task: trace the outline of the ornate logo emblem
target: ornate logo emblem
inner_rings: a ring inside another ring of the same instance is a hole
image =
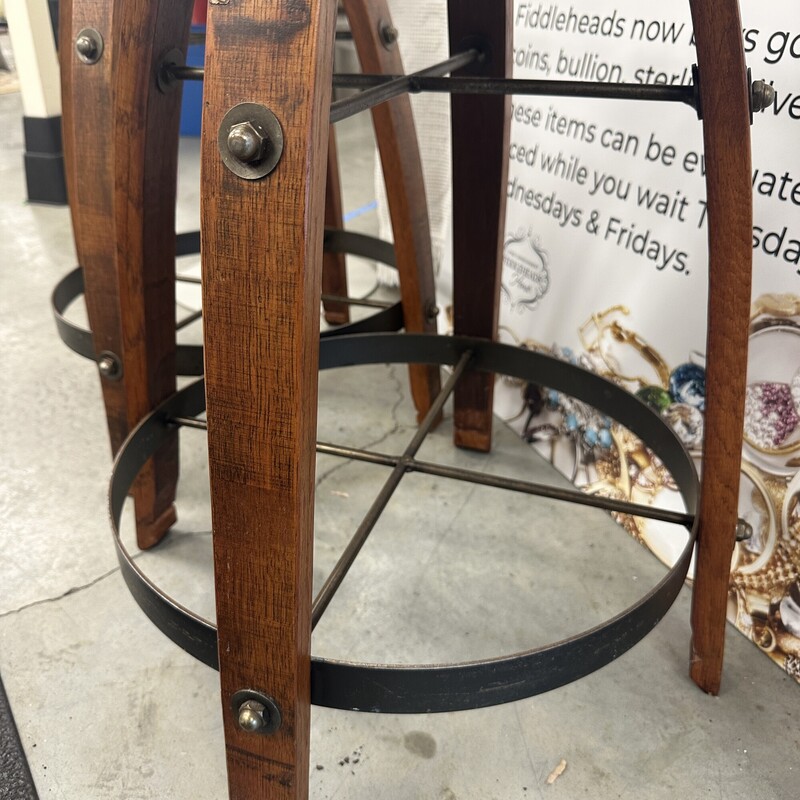
[[[515,233],[507,234],[504,244],[503,271],[501,287],[502,296],[512,309],[521,315],[525,310],[532,311],[548,291],[550,284],[550,276],[548,267],[549,257],[531,230],[518,229]]]

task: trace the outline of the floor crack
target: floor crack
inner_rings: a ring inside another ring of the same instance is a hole
[[[397,377],[396,370],[396,366],[392,365],[389,370],[389,378],[394,382],[397,394],[397,398],[390,411],[391,418],[393,423],[392,427],[375,440],[365,444],[362,449],[368,450],[381,444],[404,427],[398,418],[398,410],[406,398],[403,389],[403,382]],[[323,482],[333,474],[351,463],[351,459],[343,459],[342,461],[318,476],[315,483],[315,488],[318,489]]]
[[[57,596],[40,599],[23,605],[18,608],[10,610],[0,613],[0,619],[16,614],[33,607],[58,601],[64,598],[91,588],[112,575],[120,571],[120,567],[118,566],[82,585],[72,587]]]

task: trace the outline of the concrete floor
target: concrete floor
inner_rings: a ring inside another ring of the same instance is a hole
[[[110,460],[97,377],[91,364],[68,352],[57,338],[49,309],[51,287],[75,262],[68,210],[25,203],[19,94],[0,95],[0,605],[0,668],[41,797],[202,800],[227,796],[217,674],[192,659],[160,634],[133,602],[118,574],[105,507]],[[719,699],[705,696],[687,679],[690,592],[686,590],[656,631],[618,661],[581,681],[537,698],[479,711],[427,716],[370,715],[313,709],[311,797],[317,800],[509,800],[513,798],[723,798],[727,800],[796,800],[800,795],[800,693],[792,681],[733,630],[729,630],[723,691]],[[314,654],[357,660],[398,662],[460,660],[510,653],[578,632],[618,612],[653,585],[664,572],[659,563],[600,512],[413,476],[406,479],[313,637]],[[403,367],[380,367],[322,375],[319,431],[322,438],[397,453],[412,435],[413,417]],[[138,559],[151,576],[183,603],[213,617],[210,522],[202,432],[183,433],[178,525],[162,546]],[[314,585],[318,588],[385,475],[383,469],[319,458]],[[508,429],[497,423],[495,452],[487,458],[452,451],[447,420],[426,445],[421,456],[559,483],[561,479]],[[341,127],[347,209],[358,209],[371,199],[371,149],[363,124]],[[197,142],[182,142],[179,231],[197,225]],[[563,758],[568,767],[552,786],[545,779]],[[361,266],[356,279],[369,289],[371,275]],[[352,224],[370,228],[367,213]]]

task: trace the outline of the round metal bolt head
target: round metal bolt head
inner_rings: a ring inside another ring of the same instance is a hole
[[[386,47],[390,47],[396,43],[399,37],[398,29],[390,23],[382,23],[380,26],[380,34],[381,40]]]
[[[231,709],[241,730],[250,733],[261,735],[269,735],[274,733],[280,728],[282,721],[281,712],[275,700],[262,692],[250,689],[244,689],[234,693],[231,699]]]
[[[268,175],[275,169],[281,158],[284,140],[282,128],[278,119],[270,109],[260,104],[247,102],[238,104],[229,109],[223,118],[218,129],[217,142],[222,161],[228,169],[236,175],[247,180],[258,180]]]
[[[118,358],[112,353],[103,351],[99,356],[97,361],[99,373],[108,380],[116,380],[121,377],[121,365]]]
[[[227,145],[230,152],[235,158],[244,163],[254,163],[262,160],[266,153],[268,142],[266,135],[250,122],[242,122],[231,127],[227,139]]]
[[[103,39],[99,32],[91,28],[85,28],[79,32],[75,40],[75,50],[80,60],[87,64],[94,64],[101,58],[103,51]]]
[[[185,65],[185,57],[181,50],[174,48],[165,55],[158,67],[156,75],[158,88],[163,94],[176,89],[181,82],[173,75],[172,68]]]
[[[265,706],[254,700],[247,700],[239,707],[238,722],[241,729],[247,732],[254,733],[264,728],[266,723],[264,718]]]
[[[77,38],[75,46],[78,53],[85,58],[90,59],[96,55],[97,49],[94,41],[88,35],[83,35]]]
[[[757,80],[752,83],[751,88],[752,108],[753,112],[760,112],[772,106],[775,101],[775,90],[772,85],[763,80]]]
[[[747,541],[751,539],[754,533],[753,528],[749,523],[742,519],[739,519],[736,528],[736,541],[738,542]]]

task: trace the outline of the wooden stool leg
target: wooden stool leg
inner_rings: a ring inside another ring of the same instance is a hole
[[[411,333],[436,333],[435,313],[436,305],[428,211],[422,169],[410,100],[407,94],[372,108],[372,116],[381,159],[393,232],[404,318],[405,330]],[[396,43],[385,40],[383,30],[391,27],[391,18],[386,0],[344,0],[343,5],[349,21],[362,70],[369,73],[403,74],[403,65]],[[420,421],[441,389],[439,368],[434,366],[416,365],[410,368],[411,390]]]
[[[705,430],[702,488],[692,612],[691,676],[702,689],[715,695],[719,691],[723,658],[727,597],[731,558],[735,542],[743,430],[752,256],[752,202],[748,80],[741,38],[741,24],[737,0],[691,0],[696,40],[700,91],[703,112],[709,233],[709,293],[707,350]]]
[[[347,324],[350,320],[349,306],[345,303],[326,299],[326,295],[347,297],[347,278],[345,254],[327,252],[323,254],[322,279],[323,307],[326,321],[333,325]],[[326,226],[341,229],[343,225],[343,213],[340,178],[334,126],[331,124],[329,133],[324,220]]]
[[[208,17],[202,145],[202,247],[204,262],[203,299],[208,433],[220,670],[230,797],[236,800],[307,798],[310,722],[310,612],[312,579],[314,476],[324,193],[336,4],[323,0],[295,4],[268,0],[241,0],[237,3],[210,5]],[[241,103],[257,104],[273,112],[282,127],[284,146],[275,170],[261,179],[238,178],[222,161],[230,128],[224,116]],[[233,695],[243,689],[259,690],[277,701],[283,721],[271,735],[243,731],[231,706]]]
[[[190,0],[177,2],[140,0],[70,0],[62,5],[61,45],[64,145],[67,177],[77,252],[84,271],[86,303],[100,371],[112,448],[115,453],[132,427],[158,403],[175,390],[174,224],[180,91],[160,93],[154,77],[161,57],[172,49],[186,50],[191,10]],[[175,520],[174,497],[178,471],[177,437],[157,453],[146,466],[134,488],[138,543],[143,549],[157,543]],[[88,27],[102,36],[102,52],[94,63],[84,63],[75,47],[78,33]]]
[[[506,96],[478,95],[453,95],[451,101],[452,117],[453,213],[453,290],[455,334],[494,339],[497,333],[503,230],[505,217],[510,98]],[[476,44],[486,52],[486,60],[453,74],[508,78],[511,64],[511,0],[448,0],[451,55]],[[455,390],[455,442],[458,446],[483,451],[491,448],[493,384],[495,376],[483,373],[468,373]]]

